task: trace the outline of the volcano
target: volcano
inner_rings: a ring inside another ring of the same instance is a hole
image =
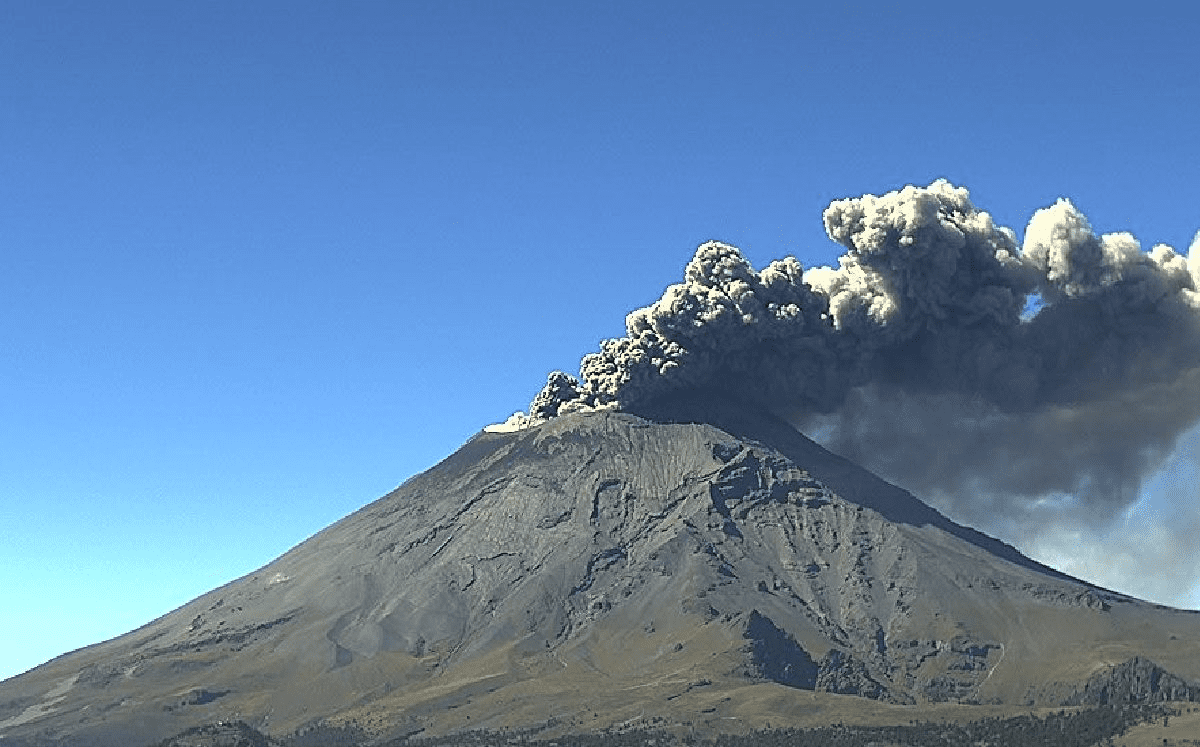
[[[718,730],[870,719],[901,722],[969,708],[985,716],[1037,705],[1200,698],[1200,614],[1158,606],[1096,587],[1039,564],[1007,545],[951,521],[911,495],[817,445],[770,415],[709,402],[634,414],[614,411],[575,413],[513,432],[481,432],[440,464],[310,538],[268,565],[123,636],[68,654],[0,684],[0,745],[149,745],[196,725],[236,719],[275,736],[346,725],[374,737],[536,727],[566,732],[688,723]]]

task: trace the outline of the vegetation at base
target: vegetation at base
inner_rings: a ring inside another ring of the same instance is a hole
[[[282,743],[265,735],[242,721],[228,721],[194,727],[159,743],[153,747],[279,747]]]
[[[435,737],[407,737],[371,742],[359,729],[319,726],[286,738],[269,738],[241,722],[223,723],[222,728],[198,727],[160,743],[154,747],[958,747],[963,744],[977,747],[1104,747],[1136,725],[1181,713],[1161,704],[1099,707],[1075,711],[1060,711],[1041,717],[1030,715],[1004,718],[996,717],[964,723],[924,722],[887,726],[861,726],[840,724],[806,729],[793,728],[756,730],[744,735],[721,735],[708,739],[658,730],[634,730],[568,735],[551,738],[537,736],[536,732],[500,732],[478,731]]]
[[[990,718],[963,724],[932,722],[893,726],[865,727],[839,725],[805,730],[792,729],[754,732],[747,736],[717,737],[713,747],[817,747],[881,747],[885,745],[920,747],[971,745],[981,747],[1091,747],[1105,743],[1136,725],[1167,714],[1168,710],[1161,706],[1135,705],[1122,707],[1103,707],[1077,712],[1060,711],[1042,718],[1031,715],[1005,718]]]

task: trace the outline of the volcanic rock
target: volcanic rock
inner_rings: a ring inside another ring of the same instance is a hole
[[[1191,685],[1148,659],[1141,657],[1136,657],[1091,676],[1082,690],[1069,697],[1067,703],[1073,705],[1108,705],[1133,703],[1190,702],[1200,700],[1200,686]]]
[[[1189,688],[1200,676],[1200,615],[1149,604],[1081,582],[1030,560],[1011,547],[950,521],[914,497],[821,448],[780,420],[729,406],[681,402],[653,413],[580,412],[512,433],[482,432],[438,465],[314,536],[266,566],[121,637],[73,652],[0,684],[0,744],[140,745],[204,724],[243,722],[273,736],[345,726],[379,737],[543,725],[557,732],[702,721],[715,730],[817,723],[859,712],[906,722],[938,704],[1060,704],[1069,693],[1040,686],[1069,682],[1086,695],[1092,675],[1131,657],[1153,657]]]

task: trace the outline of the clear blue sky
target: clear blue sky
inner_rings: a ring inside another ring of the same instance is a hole
[[[756,266],[790,253],[807,265],[832,263],[840,251],[823,233],[820,213],[830,200],[946,178],[971,189],[975,203],[1020,232],[1035,210],[1068,195],[1100,231],[1129,230],[1147,247],[1163,241],[1185,252],[1200,224],[1200,88],[1196,52],[1197,11],[1180,4],[1046,7],[1043,3],[413,2],[38,2],[0,3],[0,679],[82,645],[120,634],[258,566],[448,454],[484,425],[525,407],[553,368],[570,369],[604,337],[621,335],[625,312],[656,299],[702,241],[718,238],[740,246]],[[1043,550],[1073,572],[1170,603],[1200,605],[1197,586],[1138,587],[1137,572],[1105,565],[1102,552]],[[1146,515],[1167,516],[1180,505],[1149,496]],[[1159,487],[1190,473],[1178,459]],[[1127,541],[1147,526],[1131,516]]]

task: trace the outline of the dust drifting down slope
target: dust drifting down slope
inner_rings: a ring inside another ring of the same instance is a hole
[[[1184,255],[1163,244],[1145,251],[1130,233],[1096,234],[1083,214],[1067,199],[1035,212],[1022,239],[972,204],[967,190],[939,180],[930,185],[833,202],[823,213],[827,234],[847,249],[836,267],[803,268],[792,256],[755,271],[736,247],[717,242],[702,244],[685,270],[684,282],[669,286],[659,300],[627,315],[625,337],[605,341],[581,361],[579,378],[554,371],[525,416],[515,416],[512,425],[541,421],[574,411],[611,408],[639,412],[665,397],[702,391],[764,407],[817,436],[829,447],[934,501],[957,517],[1021,540],[1059,522],[1100,529],[1138,501],[1142,484],[1172,453],[1182,434],[1200,420],[1200,239]]]

